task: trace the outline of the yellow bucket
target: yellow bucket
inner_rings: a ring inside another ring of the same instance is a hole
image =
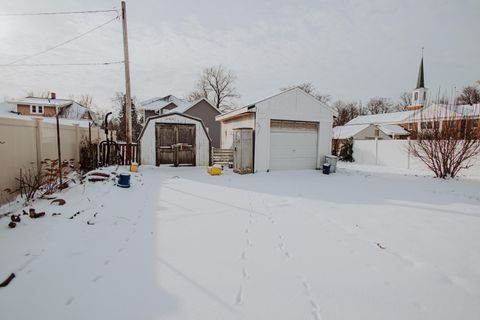
[[[138,172],[138,163],[134,163],[132,162],[130,166],[130,171],[133,172]]]
[[[222,173],[222,169],[219,167],[208,167],[208,173],[213,176],[221,175]]]

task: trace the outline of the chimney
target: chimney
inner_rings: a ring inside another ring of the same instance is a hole
[[[56,93],[55,92],[51,92],[50,95],[50,99],[56,99]]]

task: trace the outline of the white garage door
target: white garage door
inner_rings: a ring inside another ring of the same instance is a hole
[[[275,120],[271,120],[270,145],[270,170],[284,170],[307,169],[316,169],[318,137],[318,123],[310,122],[285,121]]]

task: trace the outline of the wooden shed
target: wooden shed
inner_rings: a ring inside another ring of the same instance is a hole
[[[178,166],[182,165],[199,166],[207,166],[210,164],[211,152],[211,139],[206,128],[201,119],[184,114],[176,113],[169,113],[163,115],[153,116],[148,118],[139,136],[140,152],[140,163],[143,165],[171,165]]]

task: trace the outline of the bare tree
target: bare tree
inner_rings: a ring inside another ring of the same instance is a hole
[[[240,97],[235,86],[237,78],[233,72],[222,65],[214,66],[205,68],[195,86],[195,90],[187,96],[188,101],[194,101],[201,98],[205,98],[213,102],[216,108],[222,110],[232,109],[232,100]]]
[[[397,111],[403,111],[407,110],[407,107],[411,105],[411,103],[412,93],[406,92],[404,92],[400,95],[398,103],[395,105],[394,110]]]
[[[480,154],[480,130],[476,128],[475,123],[479,119],[473,119],[463,114],[459,114],[459,109],[452,105],[451,107],[439,108],[432,117],[425,119],[421,119],[421,130],[415,133],[415,140],[410,140],[409,146],[411,154],[420,160],[439,178],[455,177],[461,169],[466,169],[473,165],[473,158]]]
[[[480,79],[476,84],[469,86],[464,87],[462,91],[462,92],[458,98],[458,103],[461,104],[467,104],[471,105],[475,104],[480,103]]]
[[[326,104],[330,103],[331,97],[331,96],[327,94],[320,94],[315,87],[311,82],[306,82],[297,85],[293,85],[282,88],[279,90],[284,91],[297,87],[303,90],[309,94],[313,96],[320,101]]]
[[[374,114],[387,113],[391,111],[393,106],[393,104],[388,98],[376,97],[375,97],[370,99],[366,106],[367,110],[370,114]]]
[[[88,94],[82,94],[79,99],[78,103],[87,108],[90,109],[93,107],[93,96],[92,96]]]
[[[39,93],[32,90],[28,90],[27,92],[26,90],[26,96],[29,97],[46,98],[50,97],[49,96],[49,92],[43,92]]]
[[[361,103],[351,102],[336,101],[332,106],[337,110],[338,115],[334,120],[333,126],[342,126],[351,120],[361,115],[362,115],[362,108]]]

